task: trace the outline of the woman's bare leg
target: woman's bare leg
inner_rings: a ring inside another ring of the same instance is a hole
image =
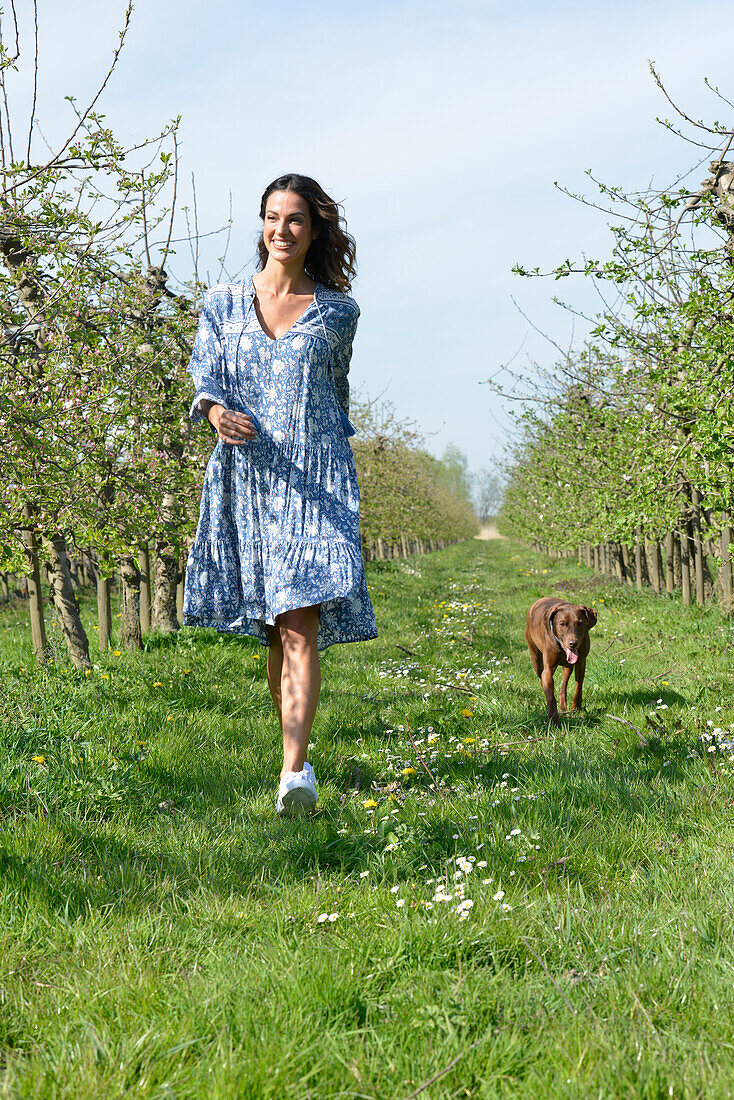
[[[278,626],[266,625],[269,639],[269,646],[266,670],[269,689],[282,731],[282,707],[281,682],[283,659],[283,650]]]
[[[311,731],[318,703],[321,681],[320,661],[317,646],[320,605],[286,611],[276,619],[275,628],[268,627],[271,644],[268,660],[268,679],[271,695],[279,717],[283,735],[283,765],[281,773],[302,770],[306,758]]]

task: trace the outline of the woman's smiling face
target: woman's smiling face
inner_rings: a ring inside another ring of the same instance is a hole
[[[304,198],[294,191],[274,191],[268,196],[263,227],[263,240],[270,257],[280,262],[304,264],[309,247],[319,233],[313,227],[308,204]]]

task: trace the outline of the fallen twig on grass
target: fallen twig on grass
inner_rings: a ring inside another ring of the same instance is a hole
[[[542,867],[540,870],[541,873],[545,873],[551,868],[559,867],[564,868],[569,858],[568,856],[564,856],[552,862],[546,867]]]
[[[441,798],[445,801],[445,794],[440,788],[436,780],[422,756],[418,748],[414,739],[408,723],[407,716],[406,717],[405,722],[408,735],[417,757],[423,767],[429,776],[434,786],[434,788],[439,794]]]
[[[643,642],[618,652],[618,656],[632,651],[642,647],[648,643]],[[598,656],[605,654],[620,637],[618,635],[613,638],[611,643],[603,650],[599,652]]]
[[[651,1016],[649,1012],[643,1004],[637,995],[634,990],[631,990],[634,1000],[639,1007],[642,1011],[647,1019],[653,1031],[656,1031],[656,1029]],[[634,1006],[633,1009],[634,1012]]]
[[[522,941],[536,960],[542,967],[548,977],[560,994],[575,1016],[577,1011],[567,997],[560,986],[555,980],[548,969],[542,958],[537,955],[528,941],[525,937],[521,937]]]
[[[485,1039],[480,1039],[469,1046],[458,1055],[445,1067],[437,1072],[419,1086],[413,1091],[405,1097],[405,1100],[412,1100],[437,1080],[446,1074],[468,1053],[480,1045]]]
[[[414,652],[399,644],[395,643],[395,647],[397,648],[406,654],[410,656],[415,656]]]
[[[432,681],[436,686],[444,689],[457,690],[468,694],[474,696],[478,694],[477,690],[469,686],[450,684],[444,684],[437,681]]]
[[[494,743],[487,748],[490,749],[501,747],[512,747],[518,745],[527,744],[554,739],[556,735],[552,737],[548,736],[535,738],[531,738],[510,742],[502,742],[502,741]]]
[[[627,725],[637,733],[639,738],[639,747],[648,747],[649,742],[642,732],[634,724],[629,721],[610,714],[605,715],[618,723]]]
[[[624,653],[628,653],[641,647],[648,643],[641,643],[635,646],[630,647],[620,652],[619,656]]]

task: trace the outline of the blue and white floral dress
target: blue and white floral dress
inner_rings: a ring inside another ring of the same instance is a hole
[[[259,433],[256,439],[236,445],[218,442],[206,469],[198,526],[187,564],[184,603],[184,623],[254,636],[268,645],[267,628],[283,611],[321,603],[317,648],[377,637],[375,615],[366,587],[359,526],[359,491],[353,454],[345,433],[341,413],[348,413],[349,389],[347,378],[359,308],[353,298],[317,283],[312,303],[285,334],[274,340],[265,334],[256,314],[254,285],[250,282],[215,285],[205,296],[189,368],[197,388],[190,415],[195,422],[204,418],[199,405],[204,398],[235,411],[254,413]]]

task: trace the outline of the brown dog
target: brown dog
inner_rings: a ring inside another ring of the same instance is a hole
[[[559,694],[560,712],[566,714],[567,708],[566,692],[572,669],[575,673],[575,688],[572,705],[572,710],[580,710],[582,705],[582,689],[587,657],[591,646],[588,631],[597,623],[597,614],[593,609],[583,606],[574,606],[555,597],[538,599],[528,610],[525,635],[534,669],[541,680],[541,684],[546,697],[549,720],[556,726],[560,725],[554,689],[554,674],[558,665],[564,666]]]

